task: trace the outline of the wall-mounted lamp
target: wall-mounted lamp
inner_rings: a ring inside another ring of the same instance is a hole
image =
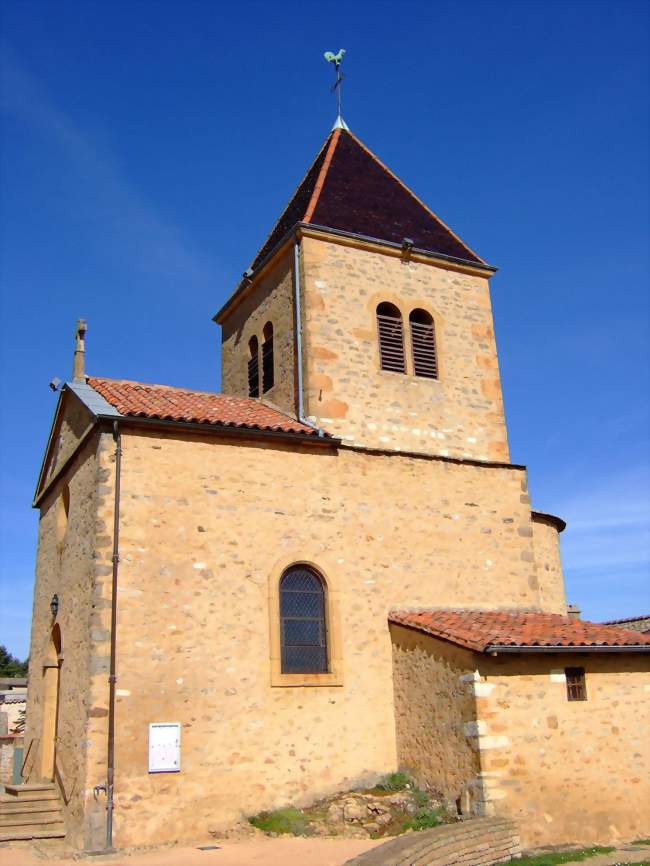
[[[57,594],[54,594],[51,600],[50,604],[50,608],[53,618],[56,618],[58,612],[59,606],[59,599]]]

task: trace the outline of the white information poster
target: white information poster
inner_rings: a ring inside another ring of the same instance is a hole
[[[149,773],[170,772],[180,772],[180,742],[181,728],[180,723],[151,723],[149,727]]]

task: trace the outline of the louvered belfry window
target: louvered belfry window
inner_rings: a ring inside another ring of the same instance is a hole
[[[249,349],[250,357],[248,361],[248,368],[247,372],[248,378],[248,392],[250,397],[259,397],[259,353],[258,340],[256,336],[252,336],[249,342]]]
[[[584,668],[578,667],[569,667],[565,669],[567,693],[567,701],[586,701],[587,699],[585,672]]]
[[[262,390],[264,394],[274,386],[274,367],[273,344],[273,326],[271,322],[267,322],[263,330],[263,334],[264,340],[262,344]]]
[[[434,379],[438,379],[438,369],[434,322],[430,314],[421,309],[414,309],[409,317],[414,375]]]
[[[283,673],[328,673],[327,648],[326,617],[325,613],[326,595],[323,582],[316,572],[306,566],[294,566],[287,570],[282,577],[280,583],[281,669]]]
[[[389,303],[385,302],[378,305],[377,310],[377,320],[381,369],[399,373],[406,373],[403,326],[401,314],[397,307]]]

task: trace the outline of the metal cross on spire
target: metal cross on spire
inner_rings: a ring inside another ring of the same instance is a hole
[[[334,65],[336,77],[334,85],[331,87],[331,91],[336,93],[337,101],[337,119],[335,124],[335,128],[339,128],[348,129],[341,115],[341,85],[344,77],[340,68],[346,50],[342,48],[337,55],[330,51],[324,52],[324,58],[330,63]]]

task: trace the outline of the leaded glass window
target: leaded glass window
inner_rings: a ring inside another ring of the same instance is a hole
[[[324,582],[314,571],[306,566],[294,566],[285,572],[280,582],[281,668],[283,673],[328,673],[326,620],[325,609],[326,600]]]

